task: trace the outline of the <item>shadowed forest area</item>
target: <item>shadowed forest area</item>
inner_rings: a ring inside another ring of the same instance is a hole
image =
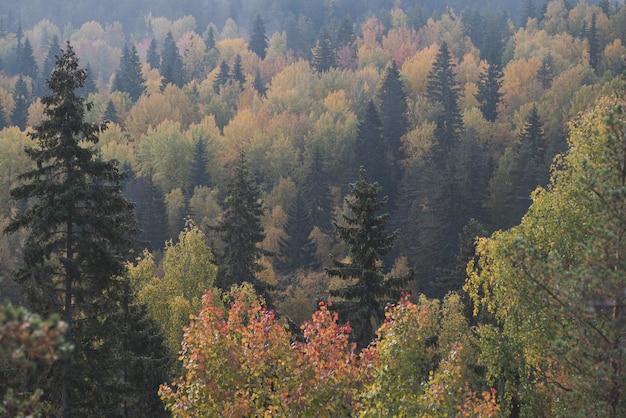
[[[0,227],[0,319],[3,325],[0,337],[0,417],[27,414],[46,416],[316,416],[473,416],[623,416],[625,271],[624,246],[626,11],[622,1],[375,1],[128,1],[113,7],[105,1],[45,2],[24,0],[0,5]]]

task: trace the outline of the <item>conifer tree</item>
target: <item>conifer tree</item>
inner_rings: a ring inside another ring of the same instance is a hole
[[[355,39],[354,28],[354,24],[350,19],[346,17],[341,22],[337,31],[335,45],[339,47],[346,45],[352,45]]]
[[[305,200],[301,189],[297,189],[295,198],[288,209],[288,215],[287,222],[284,228],[287,237],[279,239],[279,248],[280,256],[279,267],[285,273],[289,273],[301,268],[305,269],[314,267],[315,259],[316,245],[310,238],[310,234],[313,228],[309,208]]]
[[[253,81],[253,87],[261,97],[265,97],[266,96],[267,88],[265,85],[261,76],[260,70],[257,68],[255,73],[255,77]]]
[[[348,261],[333,260],[333,267],[326,269],[327,274],[337,277],[347,282],[346,286],[330,290],[330,295],[342,299],[334,304],[342,320],[351,322],[354,332],[354,338],[359,347],[366,347],[372,340],[378,327],[382,323],[386,304],[398,300],[401,288],[412,278],[412,273],[406,276],[385,278],[380,261],[391,249],[396,234],[388,234],[385,230],[388,214],[378,214],[386,202],[386,198],[376,200],[381,187],[374,183],[368,183],[365,169],[360,168],[358,181],[350,185],[351,195],[345,199],[348,211],[342,215],[342,221],[333,223],[340,238],[348,247]]]
[[[479,108],[484,118],[493,123],[496,119],[498,114],[497,107],[502,98],[502,94],[500,91],[503,81],[503,74],[498,64],[492,62],[488,62],[486,72],[482,72],[479,76],[478,86],[478,90],[475,97],[479,104]]]
[[[145,90],[145,80],[141,72],[141,65],[135,45],[133,43],[130,49],[126,44],[123,49],[119,69],[115,74],[112,89],[116,91],[124,92],[128,93],[132,101],[134,102],[138,100]]]
[[[119,124],[119,119],[117,115],[117,112],[113,103],[111,99],[107,102],[107,106],[105,110],[104,117],[104,122],[111,122],[117,124]]]
[[[178,51],[178,48],[174,40],[171,32],[168,32],[163,43],[161,61],[160,68],[159,66],[160,73],[163,77],[163,85],[172,84],[178,87],[182,88],[185,82],[184,77],[183,64],[182,59]]]
[[[14,106],[11,116],[12,125],[18,126],[21,130],[25,130],[26,128],[28,116],[28,110],[30,103],[30,94],[25,80],[22,75],[19,75],[15,85],[13,94]]]
[[[220,89],[227,84],[230,78],[230,68],[228,64],[225,60],[221,60],[219,71],[214,81],[213,86],[215,92],[218,93],[222,90]]]
[[[463,126],[462,118],[458,103],[460,90],[454,71],[455,64],[453,63],[451,55],[446,42],[442,42],[436,57],[432,68],[428,75],[427,90],[427,97],[431,102],[440,106],[440,110],[437,114],[435,121],[437,125],[435,135],[438,142],[437,146],[439,153],[445,156],[458,139],[462,130]],[[443,162],[443,158],[438,160]]]
[[[235,57],[235,58],[232,70],[232,79],[242,88],[245,83],[246,79],[245,74],[244,76],[243,71],[241,57],[238,53]]]
[[[201,138],[196,142],[191,167],[189,187],[187,194],[190,198],[192,196],[196,187],[201,186],[210,187],[210,177],[207,168],[209,160],[205,140]]]
[[[547,90],[551,87],[554,75],[553,63],[553,59],[552,55],[548,53],[542,60],[542,64],[537,73],[537,77],[541,85],[543,90]]]
[[[589,60],[589,64],[593,69],[598,74],[601,55],[600,44],[600,40],[597,31],[597,18],[595,12],[592,16],[591,23],[590,27],[586,34],[586,36],[588,43]]]
[[[168,230],[168,222],[167,209],[163,192],[158,185],[154,182],[151,174],[135,177],[134,176],[127,182],[124,192],[128,199],[135,203],[134,211],[140,232],[138,236],[139,244],[150,251],[161,250],[169,237]]]
[[[326,31],[322,35],[316,42],[316,46],[312,49],[312,55],[311,66],[318,72],[326,72],[336,66],[335,51],[333,47],[332,42]]]
[[[7,123],[7,118],[4,109],[4,108],[0,103],[0,131],[4,129],[5,127],[9,126],[9,123]]]
[[[152,38],[149,47],[147,51],[146,61],[150,66],[151,68],[155,69],[159,69],[160,65],[161,59],[159,55],[157,43],[155,38]]]
[[[252,28],[250,42],[247,48],[253,52],[262,59],[265,59],[268,42],[267,37],[265,31],[265,25],[263,20],[260,14],[257,14],[252,24]]]
[[[311,220],[313,226],[317,226],[323,232],[330,233],[332,229],[332,222],[333,202],[330,190],[330,183],[326,167],[319,146],[315,146],[310,152],[310,163],[308,164],[303,186],[310,206]]]
[[[86,65],[85,70],[86,77],[85,81],[82,87],[78,88],[76,91],[79,96],[87,99],[90,94],[97,92],[97,88],[94,80],[93,73],[89,64]]]
[[[39,96],[50,94],[50,91],[46,81],[50,76],[56,64],[56,56],[62,53],[58,38],[55,34],[51,39],[43,65],[40,81],[39,82],[37,91]]]
[[[209,26],[207,32],[205,43],[209,51],[216,48],[215,34],[214,31],[213,26]]]
[[[265,237],[261,219],[265,211],[259,187],[249,171],[247,160],[242,150],[233,170],[233,176],[228,185],[225,198],[220,205],[223,211],[222,221],[216,229],[221,235],[221,239],[224,245],[223,252],[219,260],[219,267],[216,285],[223,289],[229,289],[232,285],[247,282],[252,283],[259,291],[264,292],[264,285],[257,279],[256,275],[260,270],[259,261],[264,252],[257,246]]]
[[[34,56],[32,47],[28,38],[25,38],[24,42],[19,51],[19,55],[16,57],[18,61],[18,74],[31,78],[33,80],[35,79],[38,73],[38,68]]]
[[[107,392],[93,383],[99,381],[104,387],[114,379],[123,380],[115,363],[106,363],[108,368],[93,368],[110,357],[109,345],[101,342],[113,341],[119,330],[106,329],[102,319],[117,306],[123,292],[119,287],[131,243],[130,236],[136,229],[131,205],[121,194],[122,177],[115,161],[103,161],[97,158],[97,150],[91,144],[97,143],[99,133],[106,125],[85,122],[85,113],[91,107],[75,91],[85,83],[85,71],[80,69],[73,48],[68,43],[49,80],[52,95],[43,97],[44,119],[29,135],[36,144],[26,148],[26,152],[37,166],[20,176],[21,184],[10,191],[14,199],[28,199],[33,202],[29,208],[15,216],[7,228],[6,233],[27,227],[28,236],[24,246],[23,266],[15,274],[32,308],[41,314],[59,313],[67,325],[66,339],[75,347],[53,371],[41,376],[47,382],[46,399],[57,406],[63,417],[88,415],[103,407],[108,408],[117,394]]]

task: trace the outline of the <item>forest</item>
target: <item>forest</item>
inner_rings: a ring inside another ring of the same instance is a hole
[[[623,1],[400,1],[288,0],[143,2],[130,0],[115,8],[105,1],[50,2],[27,0],[0,6],[0,271],[0,417],[27,416],[242,416],[618,417],[626,415],[626,325],[623,308],[626,304],[626,114],[626,8]]]

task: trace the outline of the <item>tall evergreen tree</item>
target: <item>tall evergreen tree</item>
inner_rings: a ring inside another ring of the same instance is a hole
[[[24,42],[20,49],[19,55],[16,57],[18,61],[18,74],[31,78],[33,80],[37,77],[38,71],[38,67],[35,60],[32,47],[28,38],[25,38]]]
[[[85,81],[82,87],[78,88],[76,91],[77,95],[86,99],[88,98],[89,94],[96,93],[97,89],[95,82],[95,77],[93,76],[93,72],[89,64],[86,65],[85,70],[86,77]]]
[[[115,74],[112,89],[116,91],[124,92],[128,93],[132,101],[134,102],[138,100],[145,90],[145,80],[141,72],[141,65],[135,45],[133,43],[130,49],[126,44],[123,49],[119,69]]]
[[[25,130],[26,128],[28,116],[28,110],[30,103],[30,94],[25,80],[23,76],[19,75],[15,85],[13,95],[14,107],[11,116],[12,125],[18,126],[21,130]]]
[[[7,123],[7,119],[4,108],[0,103],[0,131],[3,129],[11,124]]]
[[[196,187],[201,186],[210,187],[210,178],[207,167],[209,160],[205,140],[201,138],[196,142],[192,161],[190,177],[189,188],[187,194],[190,198],[192,196]]]
[[[155,38],[152,38],[149,47],[147,51],[146,61],[150,66],[151,68],[156,69],[160,68],[161,59],[158,50],[157,42]]]
[[[500,91],[503,81],[503,74],[498,64],[492,62],[488,62],[486,70],[479,75],[478,90],[475,97],[479,104],[479,108],[484,118],[493,123],[497,117],[497,107],[501,100],[503,95]]]
[[[234,61],[232,71],[232,79],[237,83],[243,88],[244,83],[245,85],[246,78],[243,72],[241,56],[237,54]]]
[[[301,189],[297,188],[294,200],[288,209],[288,216],[284,230],[288,237],[279,239],[279,250],[280,254],[279,269],[285,273],[289,273],[301,268],[305,269],[314,267],[315,259],[316,245],[310,238],[310,234],[313,228],[311,220],[310,211]]]
[[[140,231],[138,237],[139,245],[146,248],[150,251],[161,250],[169,237],[168,230],[168,220],[167,209],[163,192],[159,186],[155,184],[151,174],[135,177],[129,167],[131,177],[126,183],[124,189],[124,193],[127,198],[134,203],[134,211]]]
[[[261,97],[265,97],[266,96],[267,88],[264,83],[259,69],[257,68],[255,73],[255,77],[253,81],[253,87]]]
[[[104,119],[104,122],[111,122],[116,124],[120,123],[119,119],[117,115],[117,112],[113,103],[111,99],[107,103],[107,107],[106,107],[103,119]]]
[[[396,234],[388,234],[385,230],[388,214],[378,214],[386,203],[386,199],[376,200],[381,187],[374,183],[368,183],[365,169],[360,168],[358,181],[350,185],[351,195],[345,199],[348,211],[342,215],[342,221],[333,223],[340,238],[348,247],[348,261],[333,260],[333,267],[326,269],[327,274],[337,277],[348,282],[345,287],[330,290],[330,295],[343,299],[334,304],[342,319],[350,322],[354,330],[354,338],[359,347],[366,347],[372,340],[378,327],[383,322],[386,303],[398,301],[401,289],[412,277],[412,273],[407,276],[386,278],[383,272],[381,260],[391,249]]]
[[[233,176],[227,187],[225,199],[220,204],[223,211],[222,221],[216,229],[221,235],[221,239],[224,245],[223,252],[219,260],[219,268],[216,283],[221,289],[229,289],[232,285],[250,281],[261,293],[266,289],[256,276],[260,269],[259,261],[264,252],[257,246],[265,237],[261,218],[265,211],[259,187],[249,171],[248,164],[245,153],[241,152],[233,171]]]
[[[407,96],[395,61],[393,61],[390,67],[386,70],[378,93],[378,97],[380,104],[380,115],[383,131],[383,136],[386,144],[387,152],[387,157],[389,161],[389,168],[391,172],[389,188],[385,191],[389,198],[389,203],[392,207],[395,203],[395,197],[397,193],[398,184],[402,176],[401,167],[401,163],[406,157],[403,149],[402,138],[409,128]]]
[[[337,30],[335,45],[339,47],[346,45],[352,45],[355,39],[354,28],[354,24],[350,19],[346,17],[341,22]]]
[[[178,48],[174,40],[171,32],[168,32],[164,41],[162,49],[161,63],[159,68],[161,76],[163,76],[163,85],[166,85],[170,83],[178,87],[182,88],[185,82],[184,75],[183,64],[182,59],[178,51]]]
[[[598,74],[601,55],[600,45],[600,41],[599,36],[597,32],[597,18],[595,13],[592,14],[591,24],[588,31],[587,30],[586,37],[588,42],[589,64],[593,69]]]
[[[554,75],[553,60],[552,55],[548,53],[542,60],[542,64],[537,73],[537,77],[541,85],[543,90],[547,90],[551,87]]]
[[[250,41],[247,48],[253,52],[262,59],[264,59],[266,55],[266,51],[268,46],[268,40],[265,31],[265,25],[263,20],[260,14],[257,14],[252,24],[252,29],[251,34]]]
[[[437,113],[435,121],[437,125],[435,133],[438,150],[441,154],[445,156],[458,139],[462,130],[463,126],[462,118],[458,103],[460,91],[454,70],[455,65],[452,60],[452,58],[446,42],[442,42],[436,57],[432,68],[428,75],[427,88],[427,97],[431,102],[440,106],[440,111]]]
[[[42,69],[41,78],[39,79],[37,92],[39,96],[50,94],[50,90],[46,81],[50,76],[55,67],[56,60],[56,56],[62,53],[58,38],[56,35],[53,35],[51,39],[43,65]]]
[[[215,34],[214,31],[213,26],[209,26],[207,32],[205,42],[206,46],[209,51],[216,48]]]
[[[228,64],[225,60],[221,60],[220,67],[218,73],[213,83],[214,92],[219,93],[223,87],[227,84],[230,78],[230,68]]]
[[[388,158],[388,148],[383,135],[383,126],[374,102],[371,99],[364,114],[361,118],[357,126],[356,161],[356,170],[362,167],[369,173],[369,177],[380,185],[386,194],[393,189],[392,172],[392,168]]]
[[[37,144],[25,150],[37,166],[20,176],[22,183],[10,192],[15,199],[30,199],[33,203],[27,210],[15,216],[5,231],[14,232],[22,228],[28,228],[28,236],[24,246],[23,265],[15,275],[33,309],[42,314],[59,313],[67,324],[66,339],[74,345],[74,350],[66,355],[55,370],[43,374],[41,378],[47,381],[46,398],[64,417],[89,415],[102,413],[115,404],[120,394],[108,392],[106,383],[124,380],[117,363],[109,363],[109,343],[119,336],[119,330],[103,328],[116,325],[101,320],[118,307],[124,291],[120,286],[131,244],[130,236],[136,229],[131,205],[121,194],[122,177],[115,162],[98,160],[96,147],[90,145],[98,142],[98,133],[107,126],[85,122],[85,113],[91,106],[75,93],[85,82],[85,71],[80,69],[73,48],[68,43],[49,80],[52,95],[43,97],[44,119],[29,135]],[[106,364],[107,368],[94,368],[95,364]]]
[[[326,31],[322,35],[317,41],[315,46],[312,50],[312,55],[311,66],[318,72],[326,72],[336,66],[335,51],[333,47],[332,42]]]
[[[332,222],[333,202],[330,190],[330,183],[326,167],[319,146],[315,146],[310,152],[310,159],[305,176],[303,186],[305,190],[305,195],[309,203],[311,216],[311,221],[313,226],[317,226],[323,232],[330,233],[332,229]]]

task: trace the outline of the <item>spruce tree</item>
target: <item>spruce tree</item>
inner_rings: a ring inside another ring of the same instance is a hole
[[[140,232],[138,236],[139,245],[146,248],[150,251],[154,251],[161,250],[169,237],[168,232],[168,222],[167,209],[163,192],[158,185],[154,183],[152,175],[149,174],[136,177],[132,176],[125,186],[124,191],[125,196],[135,204],[134,211]]]
[[[210,178],[207,167],[209,160],[205,140],[201,138],[196,142],[191,167],[189,186],[187,193],[188,197],[192,196],[196,187],[201,186],[210,187]]]
[[[25,79],[20,75],[19,75],[15,85],[14,91],[13,93],[14,107],[11,114],[11,122],[22,130],[26,129],[28,114],[28,110],[30,103],[30,94]]]
[[[26,38],[22,46],[21,46],[19,55],[17,56],[18,64],[18,74],[31,78],[33,80],[35,79],[38,73],[38,68],[34,56],[32,47],[28,38]]]
[[[214,92],[218,93],[222,90],[220,89],[227,84],[230,78],[230,68],[228,64],[225,60],[221,60],[219,71],[213,83]]]
[[[94,80],[93,73],[89,64],[86,65],[85,70],[86,78],[84,84],[82,87],[76,90],[78,96],[88,99],[89,94],[95,93],[97,92],[97,88]]]
[[[589,64],[596,74],[598,74],[601,55],[601,49],[600,40],[597,31],[597,18],[595,13],[593,13],[591,21],[591,25],[586,35],[588,42]]]
[[[209,26],[207,32],[205,42],[206,46],[209,51],[216,48],[215,34],[214,31],[213,26]]]
[[[12,197],[19,200],[30,200],[33,205],[14,217],[5,232],[12,232],[25,227],[28,231],[23,254],[23,265],[15,274],[31,307],[41,315],[60,314],[67,325],[66,339],[75,346],[52,371],[41,374],[46,383],[46,399],[66,417],[91,415],[109,407],[118,394],[106,392],[101,386],[122,379],[121,370],[107,360],[111,359],[108,342],[115,339],[120,330],[107,328],[103,318],[118,307],[123,290],[118,289],[131,244],[130,236],[136,229],[131,205],[121,194],[122,177],[115,161],[104,161],[97,158],[98,133],[107,127],[103,124],[87,123],[84,116],[90,107],[75,91],[85,83],[85,71],[78,68],[78,60],[68,41],[65,51],[57,58],[56,67],[49,80],[51,95],[43,97],[44,120],[28,134],[36,143],[24,150],[37,167],[27,171],[19,177],[21,184],[11,190]],[[97,364],[106,364],[107,368],[96,368]]]
[[[133,43],[130,49],[126,44],[123,49],[119,69],[115,74],[112,89],[116,91],[124,92],[128,93],[132,101],[134,102],[138,100],[145,90],[145,80],[141,72],[141,65],[135,45]]]
[[[543,90],[547,90],[551,87],[554,75],[553,63],[553,59],[552,55],[548,53],[542,60],[542,64],[537,73],[537,78],[541,85]]]
[[[264,285],[257,279],[256,275],[261,269],[259,261],[264,252],[257,246],[265,237],[261,218],[265,211],[259,187],[249,171],[245,153],[241,152],[233,171],[233,176],[228,185],[225,198],[220,204],[223,211],[223,217],[216,230],[220,233],[223,244],[223,253],[219,259],[219,268],[216,283],[221,289],[228,289],[233,285],[245,282],[251,283],[262,293],[265,289]]]
[[[105,110],[104,117],[104,122],[109,122],[113,123],[118,124],[120,123],[119,119],[117,115],[117,112],[113,103],[111,99],[107,102],[107,106]]]
[[[427,88],[427,96],[431,103],[440,106],[440,110],[435,117],[435,121],[437,125],[435,133],[439,153],[445,157],[458,139],[463,128],[462,118],[458,103],[460,91],[459,85],[454,70],[455,64],[453,63],[451,54],[446,43],[442,42],[436,57],[432,68],[428,75]],[[438,158],[442,161],[446,158]]]
[[[184,77],[183,64],[182,59],[178,51],[178,48],[174,40],[171,32],[168,33],[163,43],[161,61],[161,63],[159,68],[161,76],[163,76],[163,85],[171,84],[182,88],[185,82]]]
[[[152,38],[149,47],[147,51],[146,61],[150,66],[151,68],[155,69],[159,69],[160,65],[161,59],[159,55],[157,43],[155,38]]]
[[[247,48],[253,52],[262,59],[265,59],[268,42],[267,37],[265,31],[265,25],[263,20],[260,14],[257,14],[252,24],[252,29],[251,34],[250,41]]]
[[[288,210],[288,216],[284,231],[288,237],[279,239],[279,250],[280,256],[279,267],[282,272],[286,273],[290,273],[300,268],[305,269],[314,267],[315,263],[316,244],[310,239],[310,234],[314,226],[311,221],[310,210],[304,198],[302,190],[298,188],[294,199]]]
[[[397,301],[402,287],[412,278],[412,273],[406,276],[386,278],[383,272],[381,259],[391,250],[395,234],[387,234],[385,227],[389,214],[379,214],[387,199],[377,200],[380,187],[375,183],[368,183],[365,168],[360,168],[358,181],[350,185],[351,195],[345,199],[348,211],[342,215],[342,221],[334,224],[340,239],[348,246],[348,261],[333,260],[333,267],[326,269],[327,274],[337,277],[347,282],[346,286],[330,290],[330,295],[342,299],[334,304],[342,320],[349,321],[354,331],[353,336],[359,347],[365,347],[374,339],[376,329],[383,322],[386,303]]]
[[[322,36],[316,41],[316,45],[312,50],[312,55],[311,66],[318,72],[326,72],[336,66],[335,53],[331,40],[327,33],[323,32]]]
[[[259,69],[257,68],[255,73],[255,77],[253,81],[253,87],[261,97],[265,97],[267,92],[267,88],[264,83]]]
[[[245,84],[246,78],[243,72],[241,57],[238,53],[235,57],[235,58],[232,70],[232,80],[239,84],[239,85],[242,89],[244,84]]]
[[[479,104],[479,108],[484,118],[492,123],[496,120],[498,112],[497,107],[501,100],[503,95],[500,91],[503,81],[503,75],[499,65],[493,62],[488,62],[486,70],[479,75],[478,90],[475,97]]]
[[[309,203],[311,216],[311,221],[313,226],[317,226],[320,230],[326,233],[332,232],[333,203],[332,196],[330,192],[330,182],[326,167],[319,146],[314,146],[310,153],[309,157],[310,161],[308,165],[304,180],[304,184],[305,194]]]
[[[56,56],[62,53],[58,38],[55,34],[51,39],[43,65],[41,77],[38,83],[38,87],[37,91],[39,96],[50,94],[50,91],[46,80],[49,78],[56,65]]]

